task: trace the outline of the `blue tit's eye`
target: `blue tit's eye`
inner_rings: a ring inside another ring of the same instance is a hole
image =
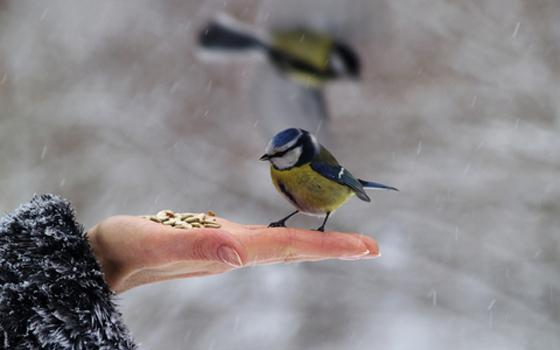
[[[277,150],[286,149],[293,145],[301,134],[302,132],[298,129],[294,128],[290,128],[283,131],[275,135],[272,141],[272,147]]]

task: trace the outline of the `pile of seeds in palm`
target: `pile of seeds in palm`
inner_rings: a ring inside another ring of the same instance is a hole
[[[176,213],[171,210],[163,210],[154,215],[144,215],[140,217],[159,223],[181,229],[204,228],[221,228],[220,224],[216,222],[215,213],[209,210],[206,214],[202,213]]]

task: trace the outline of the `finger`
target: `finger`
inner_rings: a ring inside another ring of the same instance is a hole
[[[172,263],[178,261],[190,260],[205,261],[218,261],[227,264],[232,267],[240,267],[244,265],[247,260],[247,255],[246,250],[242,243],[234,236],[226,231],[219,229],[211,229],[205,228],[186,230],[180,230],[169,227],[164,229],[168,232],[163,232],[163,227],[158,234],[151,236],[153,251],[158,253],[158,258],[156,260],[158,264]]]
[[[276,232],[284,229],[278,228],[269,228],[263,225],[243,225],[235,223],[219,217],[217,217],[217,221],[221,224],[223,229],[236,233],[236,232],[242,236],[248,235],[247,234],[246,230],[259,232],[252,232],[260,234],[264,232]],[[350,259],[358,257],[367,259],[368,258],[379,257],[379,250],[377,242],[369,237],[361,234],[349,233],[341,233],[329,232],[323,234],[349,235],[353,235],[363,242],[369,252],[367,255],[359,254],[356,256],[352,255],[343,255],[343,257]],[[297,230],[304,234],[310,232],[314,234],[322,234],[315,231],[303,230],[295,228],[291,230]],[[300,256],[307,261],[311,261],[313,257],[317,258],[317,256],[304,256]],[[322,258],[332,258],[332,256],[327,255],[326,257],[322,255]],[[287,261],[290,258],[286,258]]]
[[[263,225],[251,224],[253,225],[245,225],[246,228],[251,230],[260,229],[264,229],[268,227],[269,226]]]
[[[372,239],[362,235],[333,232],[321,232],[290,228],[263,228],[256,230],[251,230],[238,236],[247,248],[249,263],[255,264],[282,261],[305,261],[338,258],[355,259],[367,256],[378,256],[378,250],[377,243]]]
[[[277,231],[280,228],[269,228],[269,226],[252,224],[248,225],[243,225],[218,217],[216,217],[218,223],[222,224],[222,228],[231,232],[247,230],[258,230],[259,232],[263,232],[269,230]],[[347,235],[354,235],[364,243],[370,252],[365,258],[371,258],[380,256],[378,245],[374,239],[362,234],[352,233],[344,233],[328,232],[324,234],[334,234],[332,233]],[[317,233],[317,231],[304,230],[300,230],[300,231]]]

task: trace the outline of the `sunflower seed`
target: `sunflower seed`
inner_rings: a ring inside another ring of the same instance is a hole
[[[215,214],[212,210],[205,213],[176,213],[171,210],[161,210],[155,215],[142,215],[141,217],[155,222],[180,229],[203,228],[219,228],[222,226],[216,221]]]
[[[169,210],[161,210],[163,211],[159,211],[156,215],[157,218],[163,221],[164,220],[168,219],[166,218],[170,218],[174,217],[174,215],[173,211]]]

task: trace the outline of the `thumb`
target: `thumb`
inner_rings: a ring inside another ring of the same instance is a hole
[[[159,248],[153,251],[160,252],[160,263],[169,263],[188,260],[209,261],[221,262],[235,268],[243,267],[247,259],[246,249],[235,237],[225,230],[200,228],[202,229],[183,230],[171,229],[175,232],[154,238],[158,241]]]

